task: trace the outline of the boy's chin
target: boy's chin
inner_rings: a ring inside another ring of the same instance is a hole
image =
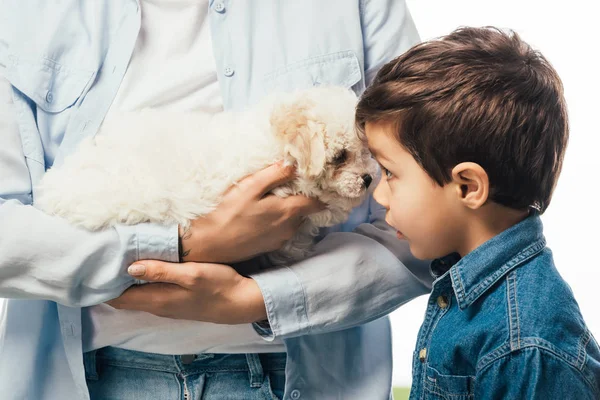
[[[443,257],[445,254],[440,255],[439,252],[434,251],[430,249],[426,249],[414,244],[409,241],[409,247],[411,252],[414,257],[420,260],[431,260]]]

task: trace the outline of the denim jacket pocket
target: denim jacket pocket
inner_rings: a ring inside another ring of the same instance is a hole
[[[10,56],[6,72],[6,77],[13,86],[34,102],[42,110],[48,113],[59,113],[76,103],[91,84],[95,75],[93,71],[77,69],[68,67],[46,58],[39,60],[25,60]]]
[[[278,91],[290,91],[295,89],[312,87],[317,86],[340,86],[348,88],[353,88],[358,91],[362,91],[364,88],[359,60],[353,51],[343,51],[310,58],[286,65],[266,75],[264,79],[264,86],[267,92]]]
[[[424,378],[424,399],[431,400],[472,400],[474,395],[474,386],[475,376],[445,375],[440,373],[434,368],[428,366]]]

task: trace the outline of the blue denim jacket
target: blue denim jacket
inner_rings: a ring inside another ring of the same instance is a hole
[[[177,227],[148,224],[120,226],[100,232],[90,232],[72,227],[64,221],[35,210],[36,186],[46,170],[74,151],[79,140],[96,133],[117,92],[135,45],[142,18],[138,0],[1,0],[0,5],[0,76],[0,130],[0,297],[6,297],[0,327],[0,399],[88,399],[82,356],[81,308],[113,299],[134,282],[125,269],[136,259],[177,260]],[[382,317],[406,301],[428,291],[431,280],[426,266],[412,258],[406,245],[396,240],[395,233],[383,221],[386,212],[371,199],[356,209],[347,223],[336,227],[318,244],[315,256],[295,265],[252,275],[264,294],[271,330],[265,338],[279,337],[285,340],[288,357],[286,368],[286,399],[388,399],[391,391],[392,354],[389,319]],[[361,93],[380,67],[419,40],[414,25],[403,0],[210,0],[209,16],[219,83],[226,110],[242,110],[272,90],[300,88],[321,84],[342,85]]]
[[[597,343],[586,326],[571,290],[555,268],[551,252],[546,246],[540,217],[533,215],[488,241],[461,259],[451,256],[433,262],[431,268],[433,274],[438,277],[434,283],[423,324],[419,333],[413,363],[413,381],[410,399],[532,399],[589,400],[600,399],[600,351]]]

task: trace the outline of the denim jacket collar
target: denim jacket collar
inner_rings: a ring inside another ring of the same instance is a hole
[[[459,260],[457,253],[434,261],[430,267],[435,277],[445,265],[451,265],[449,273],[460,310],[468,307],[474,302],[493,285],[510,271],[536,255],[545,247],[546,243],[543,233],[543,228],[540,216],[535,213],[489,240]]]

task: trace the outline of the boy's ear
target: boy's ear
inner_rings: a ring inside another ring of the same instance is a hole
[[[464,162],[455,166],[452,171],[452,178],[456,186],[457,193],[464,205],[473,210],[478,209],[487,202],[489,194],[489,179],[487,173],[479,164],[471,162]]]

